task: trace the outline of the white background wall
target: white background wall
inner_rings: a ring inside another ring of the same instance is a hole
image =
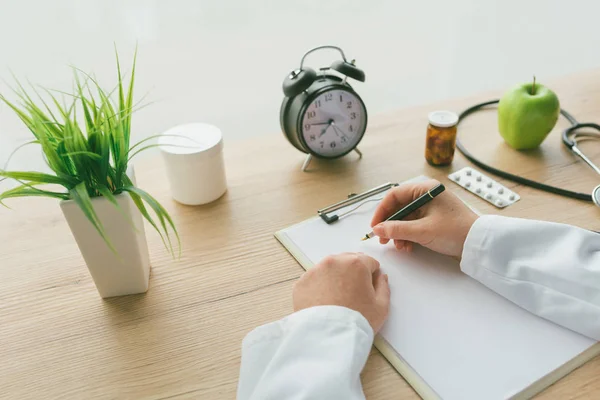
[[[534,72],[542,83],[551,77],[600,66],[600,32],[598,25],[600,1],[505,0],[491,1],[473,0],[431,1],[381,0],[273,0],[269,1],[217,0],[0,0],[0,77],[12,84],[11,70],[20,78],[51,88],[66,90],[71,88],[70,64],[94,73],[109,87],[115,82],[113,43],[117,45],[124,64],[129,67],[134,48],[138,43],[137,100],[145,93],[152,104],[134,116],[135,139],[158,133],[176,124],[193,121],[210,122],[222,127],[226,141],[270,133],[274,140],[282,140],[278,119],[282,80],[289,71],[298,66],[302,54],[314,45],[337,44],[366,71],[367,82],[355,86],[366,102],[370,114],[396,108],[459,96],[530,80]],[[30,138],[28,133],[6,106],[0,106],[0,167],[13,148]],[[39,168],[41,162],[36,150],[32,148],[21,153],[11,164],[11,169]],[[336,56],[333,52],[307,60],[313,67],[328,65]],[[11,96],[6,84],[0,83],[0,91]]]

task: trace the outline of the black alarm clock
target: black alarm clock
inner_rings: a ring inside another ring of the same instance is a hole
[[[362,156],[357,147],[364,135],[367,125],[367,113],[365,105],[358,93],[348,84],[347,77],[361,82],[365,82],[365,73],[354,65],[354,60],[348,62],[342,50],[335,46],[320,46],[307,51],[302,58],[299,69],[292,71],[283,81],[283,90],[285,97],[280,108],[280,123],[284,135],[295,148],[308,155],[302,167],[303,172],[307,169],[312,157],[331,159],[339,158],[354,150]],[[308,54],[321,49],[335,49],[341,53],[342,60],[336,60],[328,67],[319,68],[319,74],[313,69],[304,66],[304,61]],[[339,75],[331,73],[335,70]]]

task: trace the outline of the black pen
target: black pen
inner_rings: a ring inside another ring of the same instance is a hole
[[[430,201],[445,190],[444,184],[440,184],[431,189],[398,211],[385,220],[388,221],[401,220],[405,218],[410,214],[429,202]],[[376,236],[373,231],[365,235],[361,240],[366,240]]]

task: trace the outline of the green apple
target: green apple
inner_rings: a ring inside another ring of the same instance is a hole
[[[545,86],[536,83],[534,78],[533,83],[520,84],[507,91],[500,100],[498,108],[498,130],[508,145],[518,150],[534,149],[539,146],[554,127],[558,119],[560,108],[559,100],[555,93]]]

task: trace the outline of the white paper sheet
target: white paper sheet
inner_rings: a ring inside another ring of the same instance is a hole
[[[351,251],[361,251],[379,260],[384,272],[388,274],[391,288],[391,309],[389,318],[380,334],[438,396],[444,399],[504,399],[512,397],[595,344],[593,340],[533,315],[493,292],[461,272],[458,262],[450,258],[441,256],[422,248],[416,248],[413,255],[398,252],[392,245],[381,246],[376,238],[365,242],[359,240],[370,230],[369,223],[377,202],[371,202],[330,226],[317,217],[279,232],[314,264],[327,255]]]

